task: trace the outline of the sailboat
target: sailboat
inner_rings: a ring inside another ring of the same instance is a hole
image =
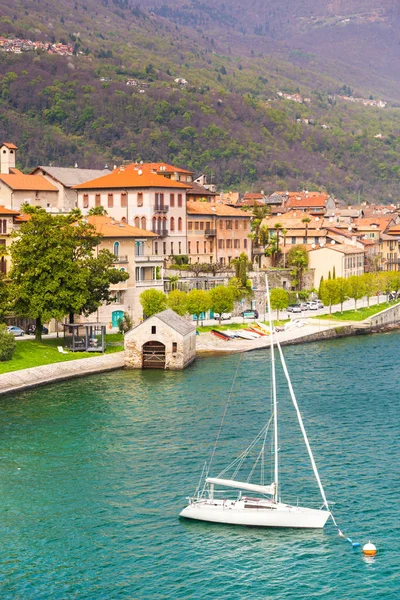
[[[205,465],[197,488],[193,497],[188,498],[188,505],[181,511],[180,516],[187,519],[234,525],[268,527],[322,529],[330,516],[336,524],[330,510],[313,455],[279,341],[275,337],[271,313],[269,289],[267,280],[266,284],[270,337],[271,383],[272,391],[272,416],[248,447],[225,469],[216,477],[210,476],[210,468],[216,449],[216,441],[209,465]],[[288,504],[281,501],[279,474],[278,419],[275,356],[277,349],[291,397],[294,406],[315,477],[322,497],[322,506],[318,509]],[[245,460],[259,442],[262,448],[255,461],[264,464],[264,453],[268,430],[273,428],[273,481],[266,485],[264,478],[264,469],[261,467],[261,482],[253,483],[250,480],[255,471],[254,467],[246,481],[241,481],[236,478]],[[237,490],[234,498],[227,498],[226,488]],[[225,477],[232,467],[234,471],[232,479]],[[224,497],[218,496],[222,492]]]

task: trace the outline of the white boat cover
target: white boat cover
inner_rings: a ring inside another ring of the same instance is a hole
[[[236,481],[217,478],[207,478],[205,482],[217,485],[250,491],[259,492],[257,493],[274,495],[275,491],[275,485],[274,483],[268,486]]]

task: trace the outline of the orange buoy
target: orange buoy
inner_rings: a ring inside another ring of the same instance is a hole
[[[369,541],[368,543],[363,546],[363,554],[367,556],[375,556],[377,552],[377,550],[374,544],[373,544]]]

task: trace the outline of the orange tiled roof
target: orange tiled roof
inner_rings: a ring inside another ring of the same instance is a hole
[[[173,173],[181,173],[189,175],[193,175],[194,172],[180,168],[174,166],[167,163],[161,162],[159,163],[145,163],[142,165],[137,165],[140,167],[149,167],[150,169],[154,169],[160,172]]]
[[[375,228],[383,232],[386,230],[390,223],[393,219],[393,216],[387,216],[385,217],[378,217],[360,218],[356,219],[354,223],[358,228],[358,229],[362,228],[371,227],[375,225],[378,226]]]
[[[324,249],[328,249],[343,253],[343,254],[347,254],[364,253],[365,251],[364,249],[349,245],[341,244],[327,244],[323,248],[317,247],[319,248],[314,248],[309,252],[313,252],[317,250]]]
[[[53,191],[58,192],[58,189],[41,175],[27,175],[18,171],[11,174],[0,174],[0,180],[2,181],[10,188],[17,191]]]
[[[286,213],[271,217],[266,217],[263,221],[263,225],[266,225],[270,229],[274,228],[275,224],[280,223],[284,229],[305,229],[306,224],[302,222],[302,219],[307,218],[310,220],[308,224],[308,229],[316,229],[324,227],[324,222],[323,218],[306,214],[295,210],[291,210]]]
[[[90,189],[143,188],[176,188],[187,189],[191,188],[190,184],[171,180],[152,171],[148,164],[142,165],[130,164],[113,170],[111,173],[90,181],[72,187],[79,190]]]
[[[3,207],[5,206],[0,206],[0,215],[19,215],[19,212],[17,211],[11,210],[7,208]]]
[[[216,204],[208,202],[193,202],[189,201],[187,204],[187,215],[201,215],[210,216],[208,215],[230,217],[228,216],[237,217],[245,217],[249,219],[251,215],[239,209],[223,204]]]
[[[12,143],[3,142],[5,143],[1,144],[9,148],[10,149],[15,149],[16,151],[17,147],[17,146]]]
[[[142,238],[146,237],[150,238],[157,237],[157,234],[151,232],[137,227],[131,226],[125,223],[118,221],[107,215],[89,215],[87,218],[88,223],[94,226],[96,230],[96,232],[107,238],[124,237]]]

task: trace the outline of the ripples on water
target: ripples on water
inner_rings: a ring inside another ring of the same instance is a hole
[[[399,599],[398,554],[399,449],[398,438],[399,401],[398,396],[400,335],[393,334],[287,348],[285,353],[327,496],[336,502],[335,513],[342,529],[363,545],[371,537],[380,552],[370,563],[337,536],[331,523],[322,532],[246,529],[177,520],[179,511],[196,487],[204,460],[209,456],[239,356],[205,358],[184,372],[120,372],[63,383],[0,400],[0,412],[1,598],[20,599],[102,598],[175,599],[342,599],[346,598]],[[236,388],[215,460],[216,472],[244,448],[263,424],[270,384],[267,352],[244,355]],[[280,388],[282,499],[295,502],[319,497],[284,385]]]

